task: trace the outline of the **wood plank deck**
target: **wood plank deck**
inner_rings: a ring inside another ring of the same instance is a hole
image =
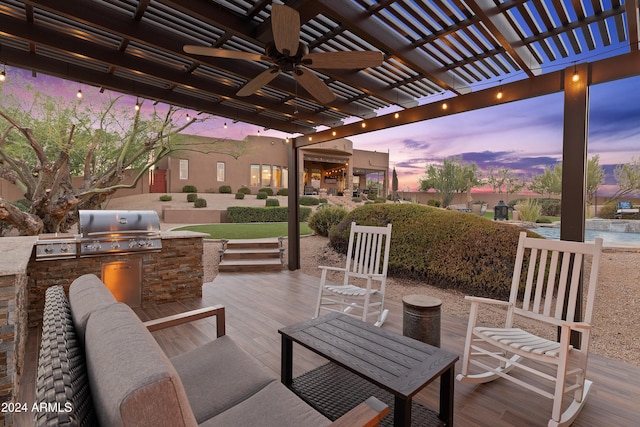
[[[319,279],[293,270],[273,273],[220,273],[213,282],[204,285],[202,299],[178,303],[170,303],[136,310],[143,321],[205,306],[220,304],[226,307],[226,333],[248,352],[258,359],[261,364],[279,377],[281,342],[277,329],[311,318],[314,309]],[[455,426],[546,426],[551,412],[551,401],[508,382],[498,380],[488,384],[474,385],[455,383],[454,415]],[[612,425],[619,426],[637,426],[640,397],[640,368],[592,354],[589,361],[588,376],[594,383],[588,402],[573,426],[578,427]],[[156,338],[169,357],[190,350],[216,337],[215,319],[208,318],[195,321],[189,324],[154,332]],[[461,355],[467,319],[442,313],[441,347]],[[322,358],[298,346],[294,350],[294,377],[326,362]],[[402,334],[402,305],[395,301],[387,301],[390,314],[382,328]],[[438,408],[439,382],[434,382],[418,394],[416,400],[431,408]],[[31,349],[35,340],[30,334]],[[24,370],[34,369],[30,363]],[[460,372],[458,361],[456,373]]]

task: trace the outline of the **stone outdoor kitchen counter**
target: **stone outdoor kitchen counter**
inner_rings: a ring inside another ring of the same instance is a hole
[[[4,237],[0,238],[0,276],[14,275],[18,274],[25,273],[37,236],[27,236],[25,237]]]

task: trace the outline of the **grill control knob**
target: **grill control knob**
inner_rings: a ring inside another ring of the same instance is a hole
[[[117,242],[112,242],[111,247],[114,250],[116,250],[120,248],[120,244]]]
[[[68,252],[69,250],[69,244],[67,243],[63,243],[60,248],[61,252]]]
[[[53,245],[48,245],[44,248],[44,252],[48,254],[54,252],[54,248]]]
[[[129,248],[132,249],[135,247],[136,247],[137,243],[135,240],[136,239],[132,239],[130,240],[129,241]]]

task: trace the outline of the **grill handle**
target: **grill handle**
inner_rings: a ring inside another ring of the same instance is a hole
[[[124,235],[147,235],[154,236],[158,234],[158,231],[134,230],[125,230],[119,231],[112,231],[92,232],[86,233],[86,237],[101,236]]]

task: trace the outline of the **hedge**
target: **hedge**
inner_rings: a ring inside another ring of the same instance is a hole
[[[288,188],[282,188],[278,190],[277,193],[278,196],[288,196]]]
[[[201,198],[197,198],[194,202],[194,207],[197,208],[202,208],[207,207],[207,203],[206,199]]]
[[[187,202],[195,202],[195,201],[198,197],[199,196],[195,193],[189,193],[191,194],[187,194]]]
[[[183,185],[182,192],[185,193],[195,193],[197,192],[197,188],[193,185],[185,185],[184,187]]]
[[[415,279],[439,287],[456,289],[468,294],[508,299],[519,233],[525,229],[513,225],[492,221],[481,217],[414,204],[373,204],[355,208],[336,226],[330,229],[330,245],[339,252],[346,253],[351,221],[364,225],[383,226],[390,222],[393,226],[388,271],[390,276]],[[529,236],[538,236],[532,232],[528,231]]]
[[[265,188],[261,188],[257,191],[259,192],[263,192],[267,193],[268,196],[272,196],[274,195],[273,190],[272,188],[266,187]]]
[[[235,199],[239,199],[240,200],[244,199],[245,195],[245,193],[241,192],[237,192],[235,195]]]
[[[319,199],[317,197],[307,196],[303,196],[299,198],[299,204],[302,206],[306,206],[319,205],[320,203]]]
[[[288,207],[284,206],[282,207],[231,207],[227,208],[227,218],[228,222],[233,223],[267,222],[288,222]],[[306,222],[311,214],[311,208],[305,207],[300,207],[300,222]]]
[[[268,198],[268,194],[266,193],[261,190],[259,191],[258,192],[256,198],[260,200],[264,200]]]
[[[237,193],[247,194],[251,194],[251,189],[247,187],[241,187],[241,188],[237,190]]]
[[[219,188],[219,193],[226,194],[230,194],[232,193],[232,189],[231,186],[227,185],[221,185]]]
[[[280,206],[279,200],[274,198],[268,198],[267,200],[266,198],[265,206],[268,207],[276,207]]]
[[[172,196],[167,194],[163,194],[165,195],[161,195],[159,198],[160,201],[170,201],[172,200]]]

